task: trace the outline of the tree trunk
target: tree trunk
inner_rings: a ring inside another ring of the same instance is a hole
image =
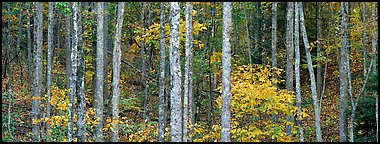
[[[295,71],[296,89],[296,96],[297,114],[298,118],[297,122],[297,126],[299,127],[298,131],[299,137],[299,141],[302,142],[304,141],[303,131],[301,119],[301,94],[300,75],[300,58],[299,39],[299,19],[298,2],[295,2],[295,12],[294,31],[294,38],[295,56]]]
[[[23,73],[20,58],[19,60],[19,55],[21,56],[21,51],[22,52],[20,49],[21,39],[22,31],[23,13],[23,4],[21,1],[19,4],[20,12],[19,21],[18,26],[19,26],[18,30],[18,34],[16,46],[16,50],[20,52],[20,54],[18,54],[17,55],[17,62],[19,63],[21,71],[20,69],[20,71],[21,75],[20,73],[20,79],[22,83],[23,81]]]
[[[66,46],[66,89],[69,89],[69,79],[71,66],[70,62],[71,62],[70,58],[71,48],[70,49],[71,43],[71,16],[69,15],[66,16],[65,24],[66,28],[65,27],[66,31],[66,42],[65,40]],[[71,8],[70,5],[71,3],[68,4],[69,9]]]
[[[340,112],[339,110],[340,115],[340,119],[339,123],[340,127],[340,141],[342,142],[346,142],[347,140],[347,124],[348,126],[347,119],[347,70],[346,59],[348,42],[347,37],[348,30],[347,29],[347,5],[349,5],[345,2],[343,2],[341,8],[342,21],[341,22],[342,29],[341,40],[341,50],[339,70],[340,74]]]
[[[109,35],[108,31],[109,27],[109,23],[110,17],[109,19],[110,13],[109,15],[108,9],[110,6],[108,2],[104,2],[104,10],[105,10],[103,18],[104,18],[104,22],[103,27],[104,35],[103,48],[104,46],[103,57],[104,55],[103,62],[104,65],[103,70],[104,74],[103,75],[103,98],[105,109],[105,118],[107,118],[112,115],[111,114],[110,108],[112,107],[111,104],[111,98],[108,92],[108,73],[109,59],[110,59],[107,53],[109,50]]]
[[[40,111],[40,100],[42,96],[42,57],[43,27],[43,22],[42,3],[40,2],[36,2],[34,3],[35,9],[35,19],[34,24],[36,27],[35,39],[35,43],[36,47],[34,51],[35,55],[34,56],[35,67],[34,78],[34,86],[33,99],[34,97],[32,111],[33,118],[33,126],[32,130],[34,135],[33,137],[33,141],[40,141],[40,130],[39,123],[35,123],[34,121],[38,120],[39,119]]]
[[[300,16],[300,23],[303,40],[306,54],[309,72],[311,84],[312,96],[313,101],[315,118],[316,136],[316,140],[317,142],[321,142],[322,140],[322,136],[320,122],[320,115],[318,103],[318,98],[316,90],[316,85],[313,67],[312,65],[312,61],[310,53],[310,48],[309,43],[307,38],[306,29],[304,21],[304,16],[303,12],[302,3],[298,3],[298,9]]]
[[[277,87],[276,76],[277,61],[276,57],[277,53],[276,47],[277,45],[277,41],[276,37],[277,33],[277,4],[278,3],[274,2],[272,4],[272,38],[271,52],[272,50],[272,81],[275,87]],[[272,115],[272,119],[275,124],[277,121],[277,115],[273,113]],[[277,138],[274,138],[273,141],[277,141]]]
[[[170,34],[170,64],[171,80],[172,78],[171,85],[172,89],[170,94],[171,106],[171,141],[174,142],[180,142],[182,139],[182,119],[181,112],[182,114],[182,109],[181,103],[182,105],[181,92],[181,71],[180,64],[179,41],[179,28],[180,14],[180,10],[179,3],[177,2],[170,2],[170,13],[171,17]]]
[[[165,111],[165,101],[164,92],[165,84],[164,86],[165,72],[165,50],[166,46],[165,35],[165,27],[164,23],[165,15],[165,4],[166,3],[162,2],[160,4],[160,64],[159,83],[159,107],[158,112],[159,110],[158,129],[158,140],[159,142],[163,142],[164,140],[165,132],[164,119],[166,114]]]
[[[230,95],[231,75],[230,77],[231,69],[231,52],[230,43],[231,21],[231,2],[224,2],[223,5],[223,27],[222,31],[223,37],[222,42],[222,104],[221,125],[221,142],[230,142],[230,118],[231,120],[230,113]]]
[[[78,98],[78,118],[77,122],[78,132],[77,134],[78,138],[78,142],[85,142],[86,140],[86,110],[85,89],[85,72],[84,53],[84,49],[86,46],[86,40],[83,40],[82,36],[83,32],[82,23],[81,18],[82,20],[81,13],[81,9],[79,9],[78,12],[79,16],[78,19],[78,27],[79,33],[78,44],[79,42],[78,49],[78,59],[77,78],[76,89],[77,89],[76,93]],[[83,22],[87,21],[86,17],[82,17],[84,18]],[[87,11],[87,7],[83,8]],[[81,7],[81,3],[80,6],[78,7]]]
[[[366,50],[367,52],[366,43],[366,36],[367,38],[366,29],[366,6],[365,8],[366,3],[361,3],[363,4],[362,11],[362,18],[363,22],[362,20],[363,26],[363,39],[362,37],[363,43],[363,62],[364,68],[363,75],[367,74],[366,73]],[[364,95],[367,95],[367,93],[365,89],[364,91]]]
[[[293,75],[294,77],[293,66],[294,49],[293,38],[293,26],[294,28],[293,21],[293,15],[294,3],[292,2],[288,2],[287,4],[287,8],[286,27],[286,51],[287,59],[286,68],[286,89],[289,91],[294,91],[293,82]],[[292,127],[289,125],[286,126],[286,131],[287,135],[291,135],[291,131]],[[291,116],[287,115],[286,117],[288,121],[291,121],[294,122],[294,120],[293,116]],[[293,121],[291,120],[292,119],[293,119]]]
[[[321,35],[321,22],[320,22],[322,18],[321,17],[320,9],[320,5],[317,1],[317,11],[316,15],[317,27],[317,58],[322,57],[320,45]],[[316,75],[317,83],[317,94],[320,95],[321,95],[322,85],[322,77],[321,64],[319,60],[317,60],[317,64],[316,68],[317,66],[316,71],[317,71]]]
[[[48,99],[46,103],[46,117],[50,118],[50,110],[51,110],[50,106],[52,79],[52,75],[53,57],[53,20],[54,22],[53,15],[53,2],[49,2],[48,5],[48,45],[47,56],[46,81],[46,90],[48,97]],[[46,129],[48,136],[50,136],[49,129],[50,131],[50,126],[48,121],[46,124]],[[50,141],[50,139],[47,140]]]
[[[123,22],[124,6],[124,2],[119,2],[118,5],[118,15],[116,27],[115,36],[115,40],[113,54],[113,60],[112,58],[113,65],[112,70],[113,74],[112,89],[112,121],[113,123],[112,142],[117,142],[118,140],[118,133],[119,127],[117,121],[118,123],[119,111],[118,107],[119,97],[119,93],[120,71],[121,51],[120,45],[121,33]]]
[[[143,117],[146,121],[147,117],[148,119],[147,114],[148,110],[146,106],[147,94],[147,90],[148,86],[147,85],[146,70],[145,53],[145,41],[143,38],[141,41],[140,47],[141,53],[140,51],[141,57],[141,70],[142,78],[141,80],[143,84],[142,87],[144,90],[143,106],[144,108]],[[141,17],[141,28],[145,28],[145,11],[146,3],[144,2],[142,3],[141,4],[142,8]],[[145,33],[144,29],[141,34],[142,35],[146,34]]]
[[[97,38],[96,59],[96,66],[95,87],[95,104],[96,116],[99,120],[95,130],[95,141],[98,142],[102,142],[103,140],[103,89],[104,91],[103,86],[104,76],[103,78],[104,64],[103,66],[104,58],[103,52],[104,48],[104,31],[103,27],[104,21],[104,2],[99,2],[101,3],[97,3]]]
[[[183,110],[184,108],[183,117],[183,137],[182,141],[187,142],[188,140],[188,136],[187,132],[188,126],[187,126],[189,122],[188,120],[189,114],[191,117],[192,106],[191,108],[189,104],[193,99],[191,93],[192,95],[192,86],[190,82],[192,79],[192,69],[191,65],[192,61],[192,42],[193,38],[192,29],[192,12],[193,8],[192,4],[189,2],[187,3],[186,4],[186,47],[185,55],[186,59],[185,64],[185,70],[184,91],[184,97]]]
[[[26,11],[27,15],[26,13],[27,21],[27,67],[28,73],[27,71],[28,75],[28,85],[30,88],[31,84],[31,77],[32,69],[31,71],[32,61],[32,52],[31,43],[31,39],[30,24],[31,26],[30,19],[30,2],[26,2]]]

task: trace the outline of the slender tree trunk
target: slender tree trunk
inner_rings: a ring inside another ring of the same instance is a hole
[[[104,2],[99,2],[101,3],[97,3],[97,38],[96,59],[96,66],[95,87],[95,102],[96,118],[99,118],[97,126],[96,124],[95,135],[95,142],[99,142],[103,141],[103,130],[102,132],[103,126],[103,86],[104,76],[103,78],[104,64],[103,66],[104,58],[103,52],[104,48],[104,31],[103,27],[104,21]]]
[[[171,83],[171,87],[172,87],[170,95],[171,105],[171,141],[174,142],[180,142],[182,139],[182,117],[181,115],[182,111],[181,107],[182,109],[181,103],[182,105],[181,92],[181,71],[180,66],[179,39],[179,28],[180,14],[180,10],[179,3],[177,2],[170,2],[170,13],[171,17],[170,34],[170,65],[171,79],[172,79]]]
[[[8,22],[7,27],[8,28],[7,35],[7,48],[6,50],[7,64],[6,68],[7,66],[8,72],[7,87],[6,87],[9,98],[8,101],[8,121],[7,125],[8,129],[8,132],[11,138],[13,138],[13,136],[11,130],[11,105],[13,100],[12,89],[12,80],[13,82],[12,75],[12,70],[10,57],[11,55],[11,42],[10,25],[11,25],[10,18],[10,5],[8,2],[7,9],[8,14],[7,19]]]
[[[192,69],[191,65],[192,61],[192,42],[193,38],[192,29],[192,12],[193,8],[191,3],[189,2],[187,3],[186,4],[186,47],[185,55],[186,59],[185,64],[185,71],[184,90],[184,97],[183,110],[184,108],[183,117],[183,137],[182,141],[187,142],[188,140],[188,133],[187,135],[188,123],[189,123],[188,118],[190,114],[192,107],[189,106],[189,102],[192,101],[192,95],[190,95],[190,94],[192,90],[192,85],[190,85]]]
[[[159,83],[159,110],[158,108],[159,113],[158,126],[159,126],[158,131],[158,140],[159,142],[163,142],[164,140],[165,132],[164,119],[166,114],[165,111],[165,99],[164,92],[165,84],[164,86],[165,72],[165,50],[166,46],[165,35],[165,25],[164,21],[165,17],[165,4],[167,3],[161,2],[160,5],[160,64]]]
[[[256,42],[255,47],[255,49],[258,49],[260,53],[258,60],[260,64],[263,64],[262,54],[261,39],[261,28],[262,24],[261,19],[261,4],[260,2],[256,2],[256,19],[257,17],[256,25],[256,29],[255,44]]]
[[[363,43],[363,64],[364,66],[363,71],[363,75],[367,74],[366,73],[366,50],[367,52],[366,43],[366,36],[367,38],[366,29],[366,6],[365,8],[366,3],[361,3],[363,4],[362,11],[362,16],[363,22],[362,20],[363,26],[363,39],[362,37]],[[367,93],[365,89],[364,91],[364,95],[367,95]]]
[[[119,2],[118,5],[118,15],[115,34],[115,40],[113,54],[113,61],[112,59],[113,65],[112,70],[113,74],[112,93],[112,119],[113,123],[112,142],[117,142],[118,140],[118,133],[119,127],[117,122],[118,122],[119,111],[118,107],[119,97],[119,93],[120,71],[121,51],[120,45],[121,33],[123,22],[124,6],[124,2]]]
[[[306,54],[309,72],[311,84],[312,96],[313,101],[315,118],[316,136],[316,140],[317,142],[321,142],[322,140],[322,136],[320,122],[320,115],[318,103],[318,98],[316,90],[316,85],[313,67],[312,65],[312,61],[310,53],[310,49],[309,43],[307,37],[305,24],[304,20],[304,16],[303,12],[302,3],[298,3],[298,8],[300,16],[300,23],[303,40]]]
[[[32,111],[33,118],[33,126],[32,130],[34,135],[33,137],[33,141],[40,141],[40,130],[39,123],[34,122],[38,120],[39,119],[40,111],[40,100],[42,96],[42,57],[43,27],[43,22],[42,3],[40,2],[36,2],[34,3],[35,9],[35,19],[34,24],[36,27],[35,39],[35,43],[36,47],[34,51],[35,55],[34,56],[35,67],[34,78],[34,86],[33,99],[34,97]]]
[[[73,143],[74,137],[74,96],[76,92],[76,84],[77,68],[78,40],[78,13],[79,9],[78,7],[78,3],[74,2],[73,4],[72,2],[73,17],[72,46],[70,58],[71,62],[71,69],[69,81],[69,91],[70,89],[69,96],[69,103],[68,128],[68,141]]]
[[[20,79],[22,83],[23,81],[23,73],[20,58],[19,60],[19,55],[21,56],[21,51],[22,52],[20,49],[21,40],[22,30],[23,13],[23,4],[21,1],[19,4],[20,12],[19,21],[18,26],[19,26],[18,30],[18,34],[16,46],[16,50],[20,52],[20,54],[18,54],[17,55],[17,62],[19,63],[21,71],[20,69],[20,71],[21,75],[20,73]]]
[[[347,3],[343,2],[341,8],[342,21],[341,22],[342,28],[341,47],[340,64],[339,68],[340,74],[340,122],[339,120],[340,128],[340,141],[342,142],[346,142],[347,140],[347,124],[348,126],[347,119],[347,70],[346,59],[348,42],[347,37],[347,32],[348,34],[347,27]]]
[[[52,75],[53,57],[53,20],[54,22],[53,15],[53,2],[49,2],[48,7],[48,44],[47,57],[46,82],[46,90],[48,97],[48,99],[46,103],[46,109],[47,107],[46,113],[47,113],[46,117],[50,118],[50,110],[51,110],[50,106],[52,79]],[[50,137],[50,132],[49,134],[50,126],[48,121],[46,124],[46,130],[49,137]],[[50,138],[47,140],[50,141]]]
[[[62,49],[61,46],[60,38],[61,36],[61,23],[60,25],[61,17],[61,13],[59,13],[57,9],[55,9],[56,11],[56,17],[57,15],[56,22],[57,27],[56,30],[56,38],[57,36],[56,40],[57,38],[56,42],[57,54],[56,65],[58,66],[60,62],[61,58],[60,59],[61,49]],[[56,84],[60,83],[59,79],[60,79],[59,75],[57,75],[56,78]],[[54,53],[53,54],[54,56]]]
[[[26,13],[27,21],[27,67],[28,73],[27,71],[28,75],[28,85],[30,88],[31,84],[31,77],[32,69],[31,71],[32,61],[32,56],[31,39],[31,35],[30,24],[31,26],[30,19],[30,2],[26,2],[26,11],[27,15]]]
[[[69,79],[71,67],[70,52],[71,54],[71,17],[72,16],[68,15],[67,14],[65,23],[66,29],[65,27],[66,31],[66,42],[65,40],[66,46],[66,89],[69,89]],[[69,9],[71,8],[70,5],[72,3],[69,3]]]
[[[321,19],[320,7],[320,3],[317,2],[317,11],[316,15],[317,27],[317,57],[322,57],[320,45],[321,33],[321,22],[320,22],[322,18]],[[320,61],[317,61],[317,71],[316,75],[317,83],[317,94],[320,95],[321,95],[322,85],[322,76],[321,65]]]
[[[112,107],[111,104],[111,98],[108,92],[108,72],[109,60],[110,58],[107,53],[108,53],[110,44],[109,43],[109,34],[108,32],[109,26],[108,26],[110,18],[109,19],[110,13],[109,15],[108,9],[110,6],[108,2],[104,2],[104,10],[105,10],[103,18],[104,18],[103,30],[104,32],[104,39],[103,43],[104,47],[103,56],[104,56],[103,61],[104,65],[103,69],[104,74],[103,75],[103,98],[105,109],[105,116],[103,117],[108,118],[110,115],[111,117],[111,112],[110,108]]]
[[[86,46],[85,40],[83,40],[82,33],[83,35],[82,20],[81,22],[82,17],[80,13],[81,13],[81,9],[79,9],[78,12],[79,16],[78,17],[78,28],[79,32],[78,45],[78,59],[77,78],[76,89],[77,89],[76,93],[78,98],[78,117],[77,124],[78,132],[77,134],[78,138],[78,142],[85,142],[86,140],[86,109],[85,88],[85,72],[84,53],[84,49]],[[85,22],[87,20],[86,17],[83,17]],[[79,7],[82,7],[80,2]],[[85,7],[86,11],[87,7]]]
[[[277,87],[276,71],[277,65],[277,57],[276,59],[277,52],[276,48],[277,44],[277,38],[276,40],[277,30],[277,4],[278,3],[274,2],[272,4],[272,43],[271,47],[272,53],[272,78],[273,84]],[[277,115],[273,113],[272,115],[272,119],[276,124],[277,120]],[[274,138],[273,141],[277,141],[277,138]]]
[[[147,107],[145,107],[147,94],[146,92],[145,94],[147,86],[146,79],[146,70],[145,53],[145,41],[143,38],[141,41],[140,47],[141,53],[140,51],[141,57],[141,72],[142,78],[141,80],[143,84],[142,87],[144,90],[144,94],[143,103],[142,103],[144,108],[143,117],[145,119],[147,119],[147,113],[148,109],[144,109]],[[141,15],[141,28],[145,28],[145,11],[146,3],[144,2],[142,3],[141,4],[142,8]],[[142,35],[144,35],[145,34],[144,29],[141,34]]]
[[[298,2],[295,2],[295,12],[294,31],[294,38],[295,56],[295,71],[296,89],[296,96],[297,114],[298,119],[297,122],[297,126],[299,127],[298,131],[299,137],[299,141],[302,142],[304,141],[303,131],[301,119],[301,94],[300,75],[300,58],[299,39],[299,19]]]
[[[223,36],[222,45],[222,104],[221,125],[221,141],[224,142],[230,142],[230,118],[231,120],[230,113],[230,95],[231,75],[230,77],[231,69],[231,52],[230,43],[231,21],[231,2],[224,2],[223,5],[223,27],[222,32]]]
[[[286,72],[286,88],[288,91],[292,91],[294,90],[293,83],[293,78],[294,74],[293,69],[294,47],[293,40],[293,26],[294,28],[293,21],[293,16],[294,2],[288,2],[287,4],[287,8],[286,27],[286,51],[287,55]],[[291,131],[292,127],[289,125],[286,126],[286,131],[287,135],[291,135]],[[295,119],[290,117],[293,117],[288,115],[286,117],[288,121],[293,121],[290,119]]]

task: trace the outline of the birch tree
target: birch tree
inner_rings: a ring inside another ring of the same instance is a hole
[[[187,2],[186,5],[186,48],[185,55],[186,59],[185,64],[185,70],[184,91],[184,97],[183,110],[184,108],[183,117],[183,142],[187,142],[188,139],[187,132],[188,127],[187,126],[189,122],[189,116],[192,116],[192,108],[191,104],[189,105],[193,100],[192,89],[193,88],[192,83],[192,43],[193,39],[192,24],[192,11],[193,7],[191,3],[192,2]]]
[[[96,60],[96,66],[95,87],[95,96],[94,94],[95,100],[95,107],[96,113],[95,115],[98,120],[98,124],[96,125],[95,132],[95,142],[99,142],[103,141],[103,130],[102,132],[103,126],[103,83],[104,79],[103,74],[103,70],[104,52],[103,54],[104,46],[104,32],[103,28],[104,18],[104,2],[99,2],[96,7],[97,13],[97,34]]]
[[[179,3],[177,2],[170,2],[170,15],[171,19],[170,30],[170,61],[171,85],[170,99],[171,107],[171,141],[174,142],[180,142],[182,139],[182,118],[181,114],[182,112],[182,108],[181,103],[182,105],[181,92],[181,70],[180,66],[179,39],[179,30],[180,10]]]
[[[27,67],[28,73],[27,71],[28,79],[28,86],[31,86],[31,77],[32,69],[31,71],[32,60],[32,56],[31,39],[31,32],[30,27],[31,23],[30,22],[30,2],[26,2],[26,10],[27,26]]]
[[[301,31],[303,39],[304,46],[306,54],[309,73],[311,83],[311,87],[313,103],[314,108],[316,133],[316,140],[317,142],[321,142],[322,140],[322,136],[320,122],[320,112],[318,102],[318,98],[316,88],[316,84],[313,67],[310,51],[310,48],[307,36],[306,29],[305,25],[304,18],[302,3],[298,3],[298,9],[300,16],[300,23]]]
[[[231,117],[230,108],[230,104],[231,98],[230,99],[231,92],[230,94],[231,77],[230,72],[231,74],[231,46],[230,42],[231,22],[231,12],[232,8],[231,6],[231,2],[224,2],[223,5],[223,18],[222,35],[223,33],[222,42],[222,104],[221,125],[221,141],[224,142],[230,142],[230,121]]]
[[[301,120],[301,94],[300,75],[300,58],[299,39],[299,19],[298,2],[295,2],[295,9],[294,28],[294,39],[295,57],[295,72],[296,90],[296,96],[297,114],[298,118],[297,122],[297,126],[299,127],[298,131],[299,137],[299,141],[302,142],[304,141],[303,130]]]
[[[33,121],[33,129],[32,127],[33,135],[33,141],[40,141],[40,129],[39,125],[36,121],[39,119],[40,111],[40,100],[42,96],[42,57],[43,27],[43,22],[42,3],[40,2],[34,2],[35,10],[34,8],[35,15],[34,24],[36,29],[35,38],[35,45],[34,54],[35,52],[34,59],[35,66],[34,73],[34,81],[33,86],[34,84],[33,99],[32,115]]]

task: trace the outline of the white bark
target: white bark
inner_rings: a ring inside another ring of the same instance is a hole
[[[171,85],[172,89],[170,93],[171,107],[171,141],[174,142],[180,142],[182,139],[182,115],[181,117],[182,109],[182,105],[181,107],[182,102],[181,95],[181,71],[180,64],[179,41],[179,30],[180,10],[179,3],[177,2],[170,2],[170,13],[171,17],[170,32],[170,64],[171,80],[172,78]]]
[[[304,20],[304,16],[303,12],[302,3],[298,3],[298,8],[300,16],[300,23],[303,40],[306,54],[309,72],[311,84],[312,97],[313,101],[314,110],[315,118],[316,136],[316,140],[317,142],[321,142],[322,140],[322,136],[320,122],[320,115],[318,103],[318,98],[316,88],[316,84],[313,67],[312,65],[312,61],[309,48],[310,48],[309,43],[307,37],[305,24]]]
[[[230,142],[230,121],[231,117],[230,110],[230,96],[231,74],[230,76],[231,70],[231,46],[230,42],[231,24],[231,2],[224,2],[223,5],[223,18],[222,35],[223,33],[222,42],[222,104],[221,125],[221,142]]]

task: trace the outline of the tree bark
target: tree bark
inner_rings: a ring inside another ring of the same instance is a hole
[[[104,57],[103,53],[104,47],[104,31],[103,27],[104,21],[104,2],[99,2],[101,3],[97,3],[97,38],[96,59],[96,66],[95,87],[95,108],[96,112],[95,116],[99,119],[95,131],[95,141],[98,142],[102,142],[103,140],[103,130],[102,132],[103,126],[103,83],[104,79],[103,75],[104,67]]]
[[[124,2],[119,2],[118,5],[118,15],[116,27],[115,36],[115,40],[113,54],[113,61],[112,59],[113,65],[112,70],[113,74],[112,89],[112,121],[113,123],[112,142],[117,142],[118,140],[118,132],[119,128],[118,123],[119,110],[118,107],[119,97],[119,93],[120,71],[121,51],[120,45],[121,33],[123,22],[124,6]]]
[[[321,22],[320,22],[322,18],[321,19],[321,14],[320,9],[321,11],[320,5],[317,1],[317,11],[316,15],[317,27],[317,58],[322,57],[320,45],[321,35]],[[317,82],[317,94],[320,95],[321,95],[322,85],[322,77],[321,64],[319,60],[317,60],[316,76]]]
[[[34,135],[33,137],[33,141],[40,141],[40,130],[39,123],[35,123],[34,121],[36,121],[39,119],[40,111],[40,100],[42,96],[42,57],[43,27],[43,22],[42,3],[40,2],[36,2],[34,3],[35,9],[35,19],[34,24],[36,27],[35,40],[35,44],[36,48],[34,50],[35,55],[34,56],[35,69],[34,76],[34,86],[33,99],[34,97],[32,111],[33,118],[33,126],[32,130]]]
[[[295,71],[296,89],[296,96],[297,114],[298,119],[297,122],[297,126],[299,127],[298,131],[299,137],[299,141],[302,142],[304,141],[303,130],[301,120],[301,94],[300,75],[300,58],[299,39],[299,19],[298,2],[295,2],[295,12],[294,31],[294,38],[295,56]]]
[[[21,55],[21,52],[22,52],[20,48],[21,40],[22,30],[23,14],[23,4],[21,1],[19,4],[20,11],[19,20],[18,26],[19,26],[18,30],[18,34],[16,46],[16,50],[19,51],[20,51],[20,54],[17,55],[17,62],[19,63],[21,71],[20,69],[20,71],[21,75],[20,73],[20,79],[22,83],[23,81],[23,73],[20,58],[19,60],[19,55]]]
[[[165,99],[164,92],[165,84],[164,86],[165,72],[165,50],[166,46],[165,35],[165,25],[164,21],[165,17],[165,4],[167,3],[161,2],[160,5],[160,64],[159,83],[159,107],[158,112],[159,110],[158,129],[158,140],[159,142],[163,142],[164,140],[165,132],[164,119],[166,114],[165,111]]]
[[[366,73],[366,54],[367,50],[366,45],[366,36],[367,38],[366,29],[366,6],[365,8],[366,3],[361,3],[363,4],[362,11],[362,18],[363,22],[362,20],[363,26],[363,39],[362,37],[363,43],[363,66],[364,64],[363,75],[367,74]],[[366,90],[364,90],[364,95],[367,95]]]
[[[231,49],[230,43],[231,21],[231,2],[224,2],[223,5],[223,24],[222,35],[223,33],[222,42],[222,95],[222,105],[221,126],[221,141],[224,142],[230,142],[230,118],[231,120],[230,113],[230,100],[231,100],[230,96],[231,74],[230,76],[231,70]]]
[[[193,7],[191,3],[189,2],[187,3],[186,4],[186,47],[185,55],[186,59],[185,64],[185,70],[184,91],[184,97],[183,110],[184,108],[183,117],[183,141],[186,142],[188,141],[188,136],[187,132],[189,120],[188,117],[192,115],[192,107],[188,104],[193,100],[192,91],[192,86],[190,81],[192,81],[192,43],[193,39],[192,28],[192,11]]]
[[[48,99],[46,103],[46,117],[50,118],[50,110],[51,110],[50,106],[52,79],[52,75],[53,57],[53,20],[54,22],[53,15],[53,2],[49,2],[48,7],[48,45],[47,56],[46,81],[46,90],[48,97]],[[48,136],[50,136],[49,129],[50,131],[50,126],[48,121],[46,124],[46,129]],[[50,138],[47,140],[50,141]]]
[[[104,65],[103,70],[104,74],[103,75],[103,98],[105,109],[104,108],[105,114],[105,116],[103,117],[108,118],[110,115],[111,117],[111,101],[112,97],[109,95],[108,86],[108,72],[109,60],[110,58],[107,53],[110,48],[109,48],[110,46],[108,28],[109,30],[109,26],[110,17],[109,19],[110,13],[109,15],[108,8],[110,7],[109,2],[104,2],[104,17],[103,15],[104,21],[103,27],[104,35],[104,41],[103,46],[104,44],[103,57],[104,55],[103,62]]]
[[[78,45],[78,60],[77,77],[76,90],[77,88],[76,94],[78,98],[78,118],[77,122],[78,132],[77,134],[78,138],[78,142],[85,142],[86,140],[86,109],[85,88],[85,73],[84,52],[84,48],[86,47],[86,43],[84,39],[83,41],[82,34],[83,34],[81,16],[81,9],[79,9],[78,12],[79,16],[78,17],[78,28],[79,32]],[[85,22],[87,20],[86,17],[83,17]],[[85,7],[86,12],[87,11],[87,7]],[[81,7],[81,3],[80,6],[78,7]]]
[[[339,67],[340,77],[340,112],[339,110],[340,116],[339,124],[340,126],[340,133],[339,131],[340,137],[340,141],[342,142],[346,142],[347,140],[347,124],[348,126],[347,119],[347,70],[346,59],[348,42],[347,37],[348,30],[347,29],[347,21],[348,23],[347,16],[347,3],[343,2],[341,8],[342,22],[341,20],[342,31],[341,38],[340,63]]]
[[[294,3],[292,2],[288,2],[287,4],[287,8],[286,27],[286,51],[287,55],[286,72],[286,89],[289,91],[294,91],[293,83],[293,79],[294,75],[293,68],[294,48],[293,39],[293,26],[294,28],[293,21],[293,15]],[[289,125],[286,126],[286,131],[287,135],[291,135],[291,131],[292,127]],[[293,116],[291,116],[287,115],[286,117],[288,121],[295,122],[294,121],[294,120]],[[292,119],[293,119],[293,121],[291,120]]]
[[[174,142],[180,142],[182,139],[182,119],[181,112],[182,114],[182,109],[181,103],[182,105],[181,92],[181,70],[180,66],[179,39],[179,30],[180,12],[180,8],[178,2],[170,2],[171,19],[170,32],[170,64],[171,80],[172,78],[171,85],[172,89],[170,94],[171,106],[171,141]]]
[[[28,75],[28,85],[30,88],[31,84],[31,77],[32,69],[31,71],[32,63],[32,57],[33,53],[32,55],[31,40],[31,35],[30,24],[31,26],[30,19],[30,2],[26,2],[26,11],[27,15],[26,13],[27,21],[27,67],[28,73],[27,71]]]
[[[298,3],[298,9],[300,16],[300,23],[303,40],[306,54],[309,72],[311,84],[312,95],[314,110],[315,118],[316,136],[316,140],[317,142],[321,142],[322,140],[322,136],[320,122],[320,112],[318,104],[318,98],[316,89],[316,85],[313,67],[312,65],[312,61],[310,52],[310,48],[309,43],[307,37],[305,24],[304,20],[304,16],[303,12],[302,3]]]

